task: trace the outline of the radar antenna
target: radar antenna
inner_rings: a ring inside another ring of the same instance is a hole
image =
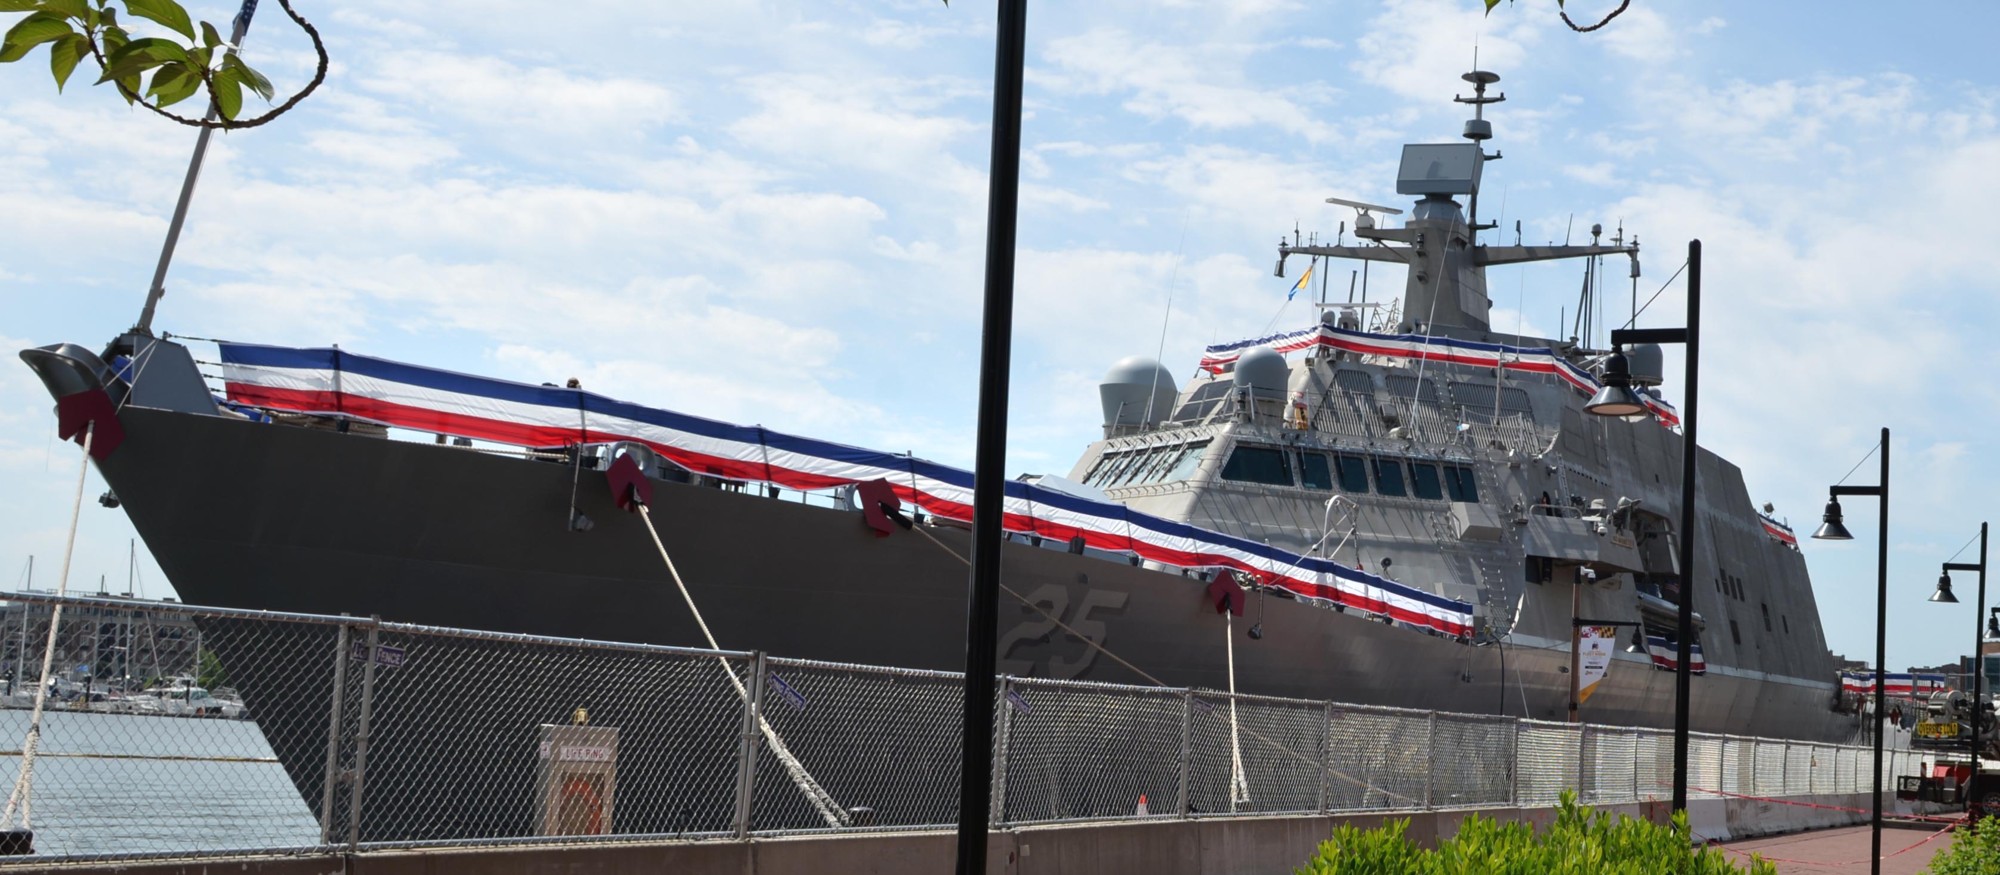
[[[1474,85],[1475,92],[1474,97],[1454,96],[1454,102],[1473,105],[1475,109],[1475,117],[1465,123],[1462,136],[1478,145],[1493,137],[1491,123],[1483,118],[1484,105],[1506,101],[1504,92],[1489,97],[1486,93],[1487,86],[1500,81],[1500,75],[1487,71],[1475,70],[1461,75],[1462,79]],[[1478,231],[1497,227],[1497,223],[1489,223],[1483,226],[1478,221],[1478,194],[1476,187],[1469,193],[1469,227],[1475,238]],[[1480,161],[1499,160],[1504,156],[1498,151],[1490,155],[1484,153],[1482,148],[1476,148]]]

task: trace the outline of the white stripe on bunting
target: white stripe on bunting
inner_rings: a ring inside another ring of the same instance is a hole
[[[234,402],[279,409],[341,414],[397,426],[532,446],[623,440],[640,441],[696,473],[813,489],[883,478],[903,498],[937,516],[969,521],[972,507],[972,473],[931,462],[644,407],[581,391],[492,380],[329,350],[300,349],[221,343],[228,394]],[[1066,539],[1078,535],[1097,548],[1130,553],[1177,568],[1233,568],[1318,603],[1339,603],[1452,636],[1471,633],[1472,606],[1317,557],[1294,554],[1259,543],[1138,512],[1120,504],[1088,500],[1012,480],[1005,487],[1003,526],[1008,530]]]

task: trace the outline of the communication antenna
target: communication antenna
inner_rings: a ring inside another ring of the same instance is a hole
[[[1403,215],[1403,209],[1335,197],[1326,197],[1326,203],[1350,207],[1358,211],[1355,226],[1357,231],[1375,228],[1375,217],[1370,213],[1379,212],[1389,215]]]

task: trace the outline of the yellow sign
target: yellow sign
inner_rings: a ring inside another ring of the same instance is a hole
[[[1916,725],[1914,733],[1916,737],[1939,739],[1956,739],[1960,733],[1960,725],[1954,722],[1944,722],[1922,721]]]

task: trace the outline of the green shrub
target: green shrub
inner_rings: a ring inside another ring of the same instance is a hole
[[[1932,875],[1990,875],[2000,871],[2000,817],[1988,816],[1980,821],[1976,830],[1958,830],[1950,846],[1933,858],[1926,871]]]
[[[1672,827],[1591,810],[1577,804],[1573,793],[1562,794],[1555,823],[1539,834],[1524,823],[1503,823],[1475,814],[1463,822],[1455,836],[1441,841],[1435,850],[1420,849],[1406,837],[1408,820],[1394,820],[1372,831],[1341,825],[1298,873],[1302,875],[1663,875],[1741,875],[1745,872],[1717,849],[1692,847],[1684,814],[1677,814]],[[1773,865],[1753,856],[1747,870],[1750,875],[1777,875]],[[1947,871],[1992,873],[1992,867]],[[1991,833],[2000,840],[2000,824]]]

